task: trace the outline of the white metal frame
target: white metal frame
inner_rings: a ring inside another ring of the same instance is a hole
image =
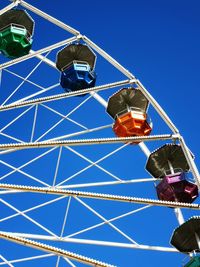
[[[33,180],[44,187],[38,187],[18,185],[13,185],[6,183],[0,183],[0,194],[6,194],[28,192],[51,194],[62,195],[52,200],[22,211],[1,198],[0,202],[14,211],[13,215],[2,218],[0,222],[11,219],[17,216],[22,216],[47,232],[49,236],[39,235],[35,235],[28,233],[0,232],[0,237],[17,243],[35,248],[48,253],[48,254],[20,259],[6,260],[3,255],[0,255],[1,261],[0,265],[14,266],[13,263],[38,259],[58,255],[56,266],[59,267],[60,257],[64,258],[70,266],[75,266],[71,260],[76,260],[94,266],[113,266],[109,264],[104,263],[44,244],[26,238],[34,239],[51,240],[103,246],[108,246],[170,252],[178,252],[173,248],[154,246],[139,244],[112,223],[119,219],[133,214],[155,205],[161,206],[174,207],[175,213],[180,224],[185,222],[180,208],[190,208],[200,210],[199,204],[192,204],[145,199],[112,195],[96,194],[91,192],[73,191],[66,190],[66,189],[83,187],[134,183],[141,182],[154,182],[155,178],[147,178],[124,180],[100,166],[99,163],[125,147],[131,142],[136,141],[142,141],[139,145],[144,154],[148,157],[150,153],[148,148],[144,142],[148,141],[163,140],[170,140],[179,142],[184,152],[194,178],[200,190],[200,178],[198,170],[187,146],[183,138],[176,127],[162,108],[149,92],[135,76],[127,70],[119,63],[87,37],[75,29],[51,16],[22,0],[13,0],[13,2],[0,11],[0,15],[19,4],[43,18],[63,29],[74,36],[67,39],[36,51],[32,51],[27,55],[7,62],[0,65],[1,77],[2,80],[2,72],[7,72],[23,80],[21,83],[3,103],[0,107],[0,112],[23,107],[28,107],[22,113],[12,120],[0,130],[0,134],[5,136],[18,143],[0,144],[0,154],[9,153],[19,149],[50,147],[45,153],[41,153],[36,157],[17,168],[1,160],[0,163],[8,167],[12,170],[0,178],[1,181],[13,173],[21,173],[29,179]],[[106,107],[107,103],[98,93],[99,91],[126,85],[133,85],[142,91],[145,96],[172,132],[170,134],[142,137],[86,139],[70,140],[67,138],[111,127],[111,125],[106,125],[91,129],[71,119],[70,115],[85,103],[92,97],[96,99],[100,104]],[[58,83],[46,88],[38,84],[34,83],[29,79],[31,75],[39,66],[43,62],[56,70],[55,63],[48,59],[48,54],[53,50],[76,41],[81,40],[85,42],[101,56],[129,79],[98,86],[80,91],[38,98],[33,98],[58,86]],[[57,235],[26,214],[30,211],[42,207],[69,196],[60,236]],[[72,198],[103,221],[98,224],[81,230],[66,237],[63,235]],[[145,206],[120,215],[114,218],[107,219],[98,212],[83,201],[83,197],[144,204]],[[59,146],[59,150],[54,177],[52,186],[24,171],[22,169],[38,159],[47,155],[47,154],[58,150]],[[57,173],[59,168],[60,160],[63,149],[65,149],[85,160],[89,165],[84,169],[65,179],[60,183],[56,182]],[[78,234],[103,225],[108,224],[117,232],[128,239],[130,243],[123,243],[73,238]],[[29,112],[34,106],[35,108],[31,134],[29,142],[25,142],[3,132],[11,125],[25,114]],[[70,146],[122,143],[127,143],[107,154],[95,162],[75,150]],[[106,182],[65,185],[65,182],[70,180],[80,173],[91,167],[94,166],[109,174],[112,180]],[[38,138],[34,140],[38,109],[38,104],[61,117],[55,124]],[[54,101],[90,92],[90,96],[68,114],[62,114],[54,109],[47,106],[46,103],[50,101]],[[82,131],[41,141],[46,135],[64,120],[69,120],[80,127]],[[41,60],[25,78],[6,68],[35,57]],[[6,104],[9,99],[16,93],[25,82],[29,83],[41,90],[10,104]]]

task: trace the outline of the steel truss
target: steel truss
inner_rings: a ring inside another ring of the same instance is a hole
[[[149,92],[137,78],[97,45],[88,38],[75,29],[22,0],[14,0],[11,4],[7,6],[0,11],[0,15],[14,7],[20,5],[73,35],[72,37],[35,51],[31,51],[28,55],[9,61],[0,65],[1,78],[3,73],[8,73],[22,80],[20,84],[0,106],[0,111],[5,112],[11,110],[17,110],[22,108],[22,112],[0,129],[0,134],[10,140],[10,143],[4,143],[0,144],[0,154],[13,153],[19,150],[28,149],[47,148],[45,152],[41,150],[40,154],[18,167],[1,160],[0,163],[12,170],[0,178],[0,195],[7,195],[23,193],[38,193],[48,195],[60,195],[58,197],[25,210],[21,210],[2,198],[0,200],[2,204],[15,212],[14,214],[0,219],[0,222],[6,221],[16,217],[21,216],[39,228],[45,231],[48,235],[25,233],[8,232],[0,231],[0,237],[7,240],[42,251],[44,251],[48,254],[20,259],[7,260],[3,255],[0,255],[1,260],[0,265],[14,266],[14,263],[57,256],[56,267],[58,267],[61,257],[71,266],[75,266],[73,260],[92,266],[106,267],[113,266],[107,263],[105,263],[52,246],[32,240],[36,239],[67,242],[94,245],[161,251],[170,252],[178,252],[173,248],[140,244],[114,224],[115,221],[154,206],[173,207],[179,223],[184,221],[181,208],[193,209],[200,210],[200,204],[193,204],[163,201],[141,198],[98,193],[68,190],[69,188],[92,187],[98,187],[111,185],[128,184],[148,182],[155,182],[155,178],[144,178],[127,180],[120,177],[99,165],[105,159],[126,148],[129,143],[136,141],[140,141],[139,147],[148,158],[150,151],[144,142],[162,140],[169,140],[180,144],[190,167],[191,172],[200,190],[200,178],[198,170],[187,146],[183,138],[176,127],[163,109]],[[72,114],[88,101],[93,98],[97,100],[103,107],[107,107],[107,102],[97,93],[101,91],[106,90],[123,86],[133,86],[141,90],[152,106],[171,130],[171,134],[151,135],[147,137],[111,138],[81,139],[67,139],[72,137],[93,132],[97,132],[111,127],[111,125],[105,125],[94,128],[88,128],[84,125],[70,118]],[[105,84],[74,92],[49,95],[37,98],[34,98],[59,86],[59,84],[54,84],[48,87],[44,87],[36,83],[31,81],[30,77],[35,70],[43,63],[56,70],[55,63],[47,57],[50,52],[63,46],[81,40],[87,44],[103,58],[111,64],[115,68],[125,75],[126,80]],[[26,213],[32,211],[59,201],[64,199],[68,199],[67,206],[62,224],[62,230],[59,236],[37,221],[32,218]],[[81,205],[100,219],[102,222],[63,237],[72,198]],[[109,219],[106,218],[88,204],[81,199],[83,198],[105,200],[141,204],[145,206],[130,211]],[[58,150],[59,149],[53,181],[52,185],[33,175],[21,169]],[[68,177],[59,183],[56,181],[62,154],[64,149],[69,151],[74,155],[78,156],[89,164],[88,166]],[[106,224],[126,239],[128,243],[83,239],[73,237],[79,234],[101,226]],[[12,125],[22,117],[34,109],[34,113],[30,141],[26,142],[14,136],[9,135],[4,132],[8,127]],[[116,143],[125,143],[125,144],[113,150],[97,160],[94,161],[72,148],[72,146],[106,144],[114,144]],[[61,119],[35,140],[34,139],[36,128],[38,112],[38,107],[42,107],[55,114]],[[105,174],[112,178],[109,181],[77,184],[65,184],[93,166],[99,169]],[[62,114],[55,109],[47,105],[48,102],[57,101],[88,93],[91,95],[84,100],[76,107],[66,114]],[[67,135],[47,139],[46,136],[49,133],[65,120],[67,120],[81,128],[81,130]],[[24,77],[8,69],[9,67],[28,60],[35,58],[41,60],[26,77]],[[8,100],[19,90],[24,83],[30,84],[40,91],[7,104]],[[2,181],[14,174],[20,174],[40,185],[36,186],[10,184]]]

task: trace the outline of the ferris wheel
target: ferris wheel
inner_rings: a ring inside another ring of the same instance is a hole
[[[168,260],[170,255],[175,255],[185,267],[200,267],[200,217],[198,216],[199,204],[195,203],[200,186],[200,176],[194,161],[194,155],[187,146],[179,131],[167,114],[151,94],[136,77],[95,43],[77,30],[22,0],[15,0],[0,11],[0,46],[1,56],[0,73],[1,82],[0,111],[1,117],[0,128],[0,195],[1,216],[0,221],[0,266],[91,266],[106,267],[117,266],[121,267],[134,266],[133,262],[139,262],[141,266],[146,266],[151,257],[152,263],[158,253],[163,262]],[[43,36],[47,26],[50,34],[45,36],[39,46],[36,39]],[[111,73],[117,71],[110,82],[105,76],[108,69]],[[43,31],[37,32],[37,25],[41,26]],[[162,124],[156,126],[158,117]]]

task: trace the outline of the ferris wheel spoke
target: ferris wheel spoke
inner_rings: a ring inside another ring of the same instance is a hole
[[[62,151],[62,147],[60,147],[57,159],[55,172],[54,175],[53,182],[53,186],[55,186],[58,172],[60,164]]]
[[[36,141],[36,142],[40,140],[46,135],[50,132],[66,119],[69,120],[71,119],[67,118],[72,114],[88,101],[91,98],[89,97],[88,97],[84,100],[78,105],[65,115],[64,115],[57,111],[52,108],[51,108],[46,105],[42,104],[40,105],[46,108],[56,114],[60,116],[61,117],[63,118],[61,119],[57,122],[44,133],[39,137],[38,138]],[[80,124],[77,125],[79,126],[87,130],[88,130],[88,129]],[[75,124],[77,123],[73,121]]]
[[[42,255],[30,257],[22,258],[8,261],[12,264],[15,263],[18,263],[28,261],[36,260],[50,257],[55,256],[54,254],[46,254]],[[0,262],[0,266],[6,265],[6,263],[4,262]]]
[[[4,14],[6,12],[15,7],[19,4],[19,1],[13,1],[13,3],[12,3],[9,5],[8,5],[2,9],[0,11],[0,15]]]
[[[98,228],[106,224],[108,223],[106,222],[113,222],[115,221],[131,215],[135,213],[139,212],[147,208],[151,207],[151,205],[147,205],[141,208],[135,209],[129,212],[121,214],[121,215],[114,217],[106,221],[104,221],[100,223],[93,225],[87,228],[85,228],[79,231],[73,233],[66,236],[64,237],[66,238],[70,238],[86,232],[87,232],[96,228]]]
[[[30,240],[31,239],[21,238],[23,237],[18,237],[12,233],[2,232],[0,232],[0,237],[22,245],[34,248],[40,250],[53,253],[55,255],[66,257],[83,263],[88,264],[95,267],[117,267],[103,262],[102,262],[77,254],[71,252],[55,247],[47,245],[46,244]]]
[[[0,163],[14,170],[6,174],[1,177],[0,176],[0,181],[1,181],[10,175],[11,175],[16,172],[19,172],[32,179],[40,183],[41,184],[48,186],[50,185],[46,183],[29,174],[28,174],[25,172],[21,170],[23,168],[34,162],[43,157],[47,155],[58,148],[55,147],[53,148],[48,150],[35,157],[24,164],[18,167],[17,168],[6,162],[2,160],[0,160]]]
[[[22,241],[23,240],[30,240],[26,237],[29,236],[33,239],[49,240],[56,241],[60,241],[65,242],[82,244],[95,245],[109,247],[116,247],[134,249],[138,249],[145,250],[154,251],[171,252],[180,253],[179,251],[174,248],[170,247],[156,246],[140,244],[127,243],[117,242],[104,241],[87,239],[69,238],[64,238],[60,240],[58,240],[54,237],[48,236],[33,235],[17,233],[4,232],[0,232],[0,236],[2,236],[6,238],[6,236],[11,239],[11,238],[16,240]],[[40,244],[42,244],[38,242],[34,242]]]
[[[55,62],[48,58],[45,58],[42,54],[39,54],[35,55],[35,57],[41,60],[43,60],[43,62],[54,69],[58,71],[57,67],[56,66]],[[31,49],[30,52],[31,54],[35,53],[35,51]],[[60,83],[59,84],[60,86]]]
[[[22,192],[29,192],[51,194],[64,195],[68,196],[86,198],[97,199],[115,201],[130,203],[145,204],[150,204],[148,205],[167,207],[176,208],[180,208],[193,209],[200,210],[200,204],[193,204],[181,202],[158,200],[151,199],[126,196],[116,195],[97,193],[81,191],[76,191],[70,190],[60,189],[53,187],[37,187],[20,185],[6,184],[0,184],[0,188],[3,189],[18,190]]]
[[[30,107],[26,109],[16,117],[7,124],[2,128],[0,130],[0,134],[2,132],[11,125],[19,119],[34,107],[32,106],[30,106]]]
[[[15,103],[2,106],[0,106],[0,111],[3,111],[11,109],[20,108],[25,106],[29,106],[35,104],[43,103],[47,102],[52,101],[63,99],[75,96],[86,94],[92,92],[104,90],[114,88],[118,86],[128,85],[131,84],[135,83],[136,80],[134,79],[130,80],[125,80],[111,83],[93,87],[91,88],[70,92],[43,97],[25,101],[19,103]],[[0,67],[1,69],[1,64]]]
[[[138,179],[124,180],[115,181],[97,182],[91,183],[73,184],[58,186],[56,186],[56,188],[67,189],[77,188],[92,187],[107,186],[111,185],[110,186],[122,184],[142,183],[150,182],[154,182],[158,180],[159,179],[151,178],[142,178]]]
[[[61,232],[59,237],[62,238],[63,236],[66,224],[69,211],[71,201],[71,197],[69,197],[66,209],[65,214],[63,221]],[[60,256],[58,256],[56,264],[56,267],[60,266],[59,265],[60,260]],[[71,262],[70,260],[69,263],[70,264],[72,264],[72,265],[70,266],[73,266],[73,264]]]
[[[54,141],[64,139],[71,137],[82,135],[93,132],[103,130],[109,128],[113,127],[112,126],[112,124],[107,124],[109,125],[105,125],[89,129],[81,131],[76,132],[61,136],[56,137],[49,139],[44,140],[46,141]]]
[[[36,64],[36,65],[23,80],[16,88],[13,92],[12,90],[12,92],[1,105],[3,106],[4,105],[8,102],[8,99],[9,101],[11,97],[21,88],[29,77],[36,71],[43,61],[41,60],[40,59],[39,63]],[[49,55],[50,51],[45,55],[45,56]]]
[[[174,212],[176,216],[177,220],[180,225],[184,223],[185,222],[182,211],[180,208],[174,208]]]
[[[0,135],[1,135],[8,138],[9,139],[10,139],[16,142],[23,143],[24,143],[24,141],[18,138],[12,136],[8,134],[1,132]]]
[[[23,77],[20,75],[8,69],[4,69],[5,72],[9,73],[18,78],[36,87],[40,89],[44,90],[45,88],[36,83],[33,82],[28,79],[25,79],[25,77]]]
[[[71,197],[69,197],[67,204],[67,205],[64,218],[63,221],[62,227],[60,235],[60,237],[63,237],[64,232],[67,220],[70,206],[71,202]]]
[[[118,177],[99,165],[98,164],[98,163],[103,161],[104,160],[108,158],[117,152],[123,149],[128,145],[126,144],[124,145],[123,145],[119,148],[118,149],[111,152],[107,154],[106,155],[95,162],[94,162],[87,157],[80,153],[70,147],[66,147],[66,149],[67,149],[73,153],[77,155],[81,158],[90,163],[92,163],[86,167],[87,169],[94,166],[98,168],[113,178],[119,181],[121,181],[121,178]],[[85,167],[83,170],[85,171]],[[60,185],[59,183],[58,187]]]
[[[0,69],[0,89],[2,86],[2,80],[3,74],[3,70]]]
[[[87,204],[82,200],[77,197],[75,197],[75,199],[90,211],[95,215],[106,223],[117,232],[120,234],[132,243],[134,244],[138,244],[138,243],[126,234],[112,223],[110,222],[103,216],[93,208],[89,205]]]
[[[54,109],[42,104],[41,106],[42,106],[56,114],[60,116],[61,117],[63,118],[59,121],[59,122],[55,124],[57,127],[58,123],[59,123],[65,120],[65,119],[68,120],[73,123],[79,126],[84,129],[86,129],[88,128],[79,123],[74,120],[70,119],[69,117],[69,113],[66,115],[62,114]],[[70,112],[71,114],[74,112]]]
[[[14,65],[21,62],[25,61],[34,57],[39,54],[42,54],[55,49],[60,47],[71,43],[77,40],[77,38],[76,37],[73,37],[69,38],[54,44],[41,49],[34,52],[26,55],[24,56],[19,57],[13,60],[11,60],[5,63],[0,64],[0,69],[3,69]]]
[[[151,205],[146,205],[141,208],[135,209],[117,216],[110,219],[97,224],[91,226],[87,228],[85,228],[77,232],[70,234],[59,239],[60,241],[64,241],[64,240],[78,235],[89,231],[96,228],[100,227],[110,222],[113,222],[131,215],[142,211],[143,210],[152,207]],[[47,240],[57,240],[52,237],[50,237],[42,235],[23,234],[22,234],[18,234],[21,236],[23,235],[23,237],[40,239]],[[20,214],[15,214],[15,216],[18,216]],[[33,208],[31,208],[30,211],[33,210]],[[26,211],[22,211],[24,212],[28,212],[28,210]],[[0,220],[0,222],[3,221],[5,220]],[[37,208],[38,207],[34,207],[34,209]],[[50,204],[50,202],[46,204]],[[63,199],[63,196],[62,198],[59,199]],[[10,217],[13,216],[12,214]]]
[[[42,104],[40,105],[48,109],[54,113],[58,115],[64,119],[72,114],[81,107],[90,99],[91,99],[91,96],[90,96],[85,99],[78,105],[65,115],[48,106],[44,104]]]
[[[48,14],[29,4],[27,3],[23,0],[21,3],[22,6],[37,14],[38,15],[51,22],[59,27],[60,27],[65,30],[73,34],[78,36],[79,34],[80,36],[80,32],[68,25],[62,22],[57,19],[56,19]]]
[[[139,145],[141,149],[143,152],[147,157],[148,158],[150,154],[150,151],[146,144],[144,142],[140,142]]]
[[[31,211],[36,210],[51,204],[57,202],[66,198],[66,196],[60,196],[62,197],[58,197],[54,199],[40,204],[32,207],[28,209],[21,211],[24,215],[25,214]],[[0,219],[0,222],[3,222],[11,219],[16,217],[20,215],[20,213],[16,212],[18,213],[15,213],[11,215]]]
[[[38,113],[38,105],[36,105],[35,108],[34,117],[32,125],[32,129],[31,133],[30,142],[33,142],[33,138],[35,133],[36,122]]]
[[[90,95],[99,102],[102,106],[106,108],[107,106],[107,101],[96,92],[91,92]]]
[[[175,141],[180,138],[180,134],[163,134],[161,135],[137,136],[125,137],[117,137],[86,139],[81,139],[65,140],[55,141],[55,139],[51,139],[51,141],[34,142],[30,143],[31,142],[17,143],[8,143],[0,144],[0,150],[17,149],[26,149],[39,148],[43,148],[57,146],[69,146],[90,145],[111,144],[124,143],[128,143],[146,141],[171,140]]]
[[[183,138],[184,137],[180,137],[180,144],[183,150],[185,156],[190,167],[191,171],[193,174],[198,186],[199,191],[200,189],[200,175],[195,163],[194,162],[194,161],[188,148]]]
[[[142,84],[138,79],[136,82],[136,85],[137,83],[139,89],[142,91],[145,96],[149,101],[161,117],[172,131],[175,134],[179,134],[179,132],[178,130],[166,113],[163,109],[154,98]]]
[[[66,119],[76,125],[82,128],[83,129],[87,130],[88,128],[83,125],[84,124],[79,123],[76,121],[68,117]],[[63,120],[62,119],[62,121],[63,121]]]
[[[29,174],[28,173],[21,170],[9,164],[4,161],[0,160],[0,163],[14,170],[8,173],[2,177],[0,177],[0,181],[1,181],[15,172],[18,172],[22,174],[26,177],[31,179],[31,180],[35,181],[40,184],[47,186],[48,186],[50,185],[46,183],[34,176]]]
[[[117,69],[126,76],[130,79],[135,79],[134,75],[131,73],[126,69],[118,62],[102,49],[89,39],[88,37],[84,36],[83,35],[83,40],[91,47],[96,51],[105,59],[110,63]]]
[[[9,193],[14,194],[19,193],[19,191],[17,191],[13,190],[12,193],[9,191],[11,190],[0,190],[0,195],[9,194],[11,194]]]
[[[63,181],[56,185],[57,187],[60,186],[74,178],[80,174],[93,167],[94,166],[95,166],[100,169],[104,172],[109,175],[113,178],[119,181],[121,181],[121,179],[115,175],[114,175],[106,170],[102,167],[98,165],[101,162],[112,155],[116,153],[128,145],[126,144],[123,145],[107,154],[96,161],[94,162],[90,160],[81,154],[76,151],[71,149],[72,148],[67,147],[65,148],[76,154],[80,157],[84,159],[85,160],[90,163],[89,165],[79,171],[67,178],[63,180]]]
[[[4,257],[2,257],[4,256],[0,254],[0,258],[2,259],[5,264],[11,267],[15,267],[9,262],[11,261],[9,261]]]
[[[6,206],[13,210],[26,219],[41,229],[50,234],[50,235],[55,237],[57,238],[59,237],[47,228],[43,226],[43,225],[39,223],[35,220],[33,219],[29,216],[25,214],[21,211],[6,201],[2,199],[0,199],[0,202]]]
[[[59,86],[59,84],[57,83],[55,84],[54,84],[37,92],[29,95],[18,100],[13,102],[12,104],[15,104],[20,103],[24,101],[32,98],[39,95],[49,91]]]
[[[71,267],[75,267],[77,266],[68,259],[68,258],[63,257],[63,259],[67,262],[68,262]],[[56,265],[56,267],[57,267],[57,266]]]

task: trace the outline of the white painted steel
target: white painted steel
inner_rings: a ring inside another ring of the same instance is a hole
[[[75,96],[89,93],[95,91],[99,91],[116,87],[116,86],[120,86],[127,85],[133,83],[133,80],[123,80],[125,81],[121,81],[108,84],[99,86],[96,86],[92,88],[82,90],[71,92],[60,94],[55,95],[46,97],[39,98],[27,101],[17,103],[15,102],[8,105],[0,106],[0,111],[3,111],[11,109],[18,108],[31,105],[38,104],[51,101],[60,100],[66,98]]]
[[[76,36],[71,38],[67,39],[57,43],[41,49],[39,50],[24,56],[9,61],[0,65],[0,70],[1,70],[10,66],[12,66],[16,64],[32,58],[36,56],[37,55],[47,52],[60,47],[65,45],[70,44],[77,40]]]
[[[179,139],[181,147],[182,147],[183,151],[188,163],[193,174],[198,186],[198,187],[200,191],[200,175],[195,163],[194,162],[193,158],[192,157],[191,153],[186,144],[183,138],[184,137],[180,137]]]
[[[4,8],[0,10],[0,15],[1,15],[13,8],[18,5],[19,1],[16,1],[12,3]]]
[[[0,237],[7,240],[26,246],[41,250],[43,251],[52,253],[56,255],[69,258],[76,261],[80,262],[96,267],[114,267],[114,265],[111,265],[94,259],[77,254],[61,249],[41,243],[24,238],[20,237],[16,237],[15,235],[8,233],[0,232]]]
[[[70,238],[64,238],[66,239],[61,239],[61,241],[78,243],[82,244],[86,244],[103,246],[107,246],[124,248],[135,249],[140,249],[157,251],[168,252],[174,252],[178,253],[178,252],[175,248],[158,246],[153,246],[145,245],[141,244],[141,245],[127,243],[113,242],[102,241],[94,240],[89,240]],[[0,236],[7,239],[12,240],[15,242],[14,240],[19,241],[20,244],[23,240],[28,246],[29,242],[34,242],[32,240],[27,241],[28,239],[21,237],[14,233],[0,232]],[[48,239],[50,238],[46,237],[47,240],[50,240]],[[35,242],[37,244],[40,242]],[[52,240],[52,238],[49,239]],[[51,252],[50,249],[49,252]]]
[[[32,192],[36,193],[62,195],[71,196],[76,198],[77,197],[89,198],[96,199],[106,200],[124,202],[130,203],[147,204],[157,206],[171,207],[176,208],[176,207],[193,209],[200,210],[200,204],[193,204],[180,202],[166,201],[150,199],[142,198],[127,196],[116,195],[106,194],[97,193],[81,191],[77,191],[69,190],[59,189],[55,187],[41,187],[25,186],[21,185],[5,184],[0,184],[0,188],[3,189],[11,189],[18,190],[22,192]]]
[[[88,139],[65,140],[59,141],[49,141],[26,143],[16,143],[0,144],[0,150],[15,149],[24,149],[37,148],[41,148],[57,146],[67,146],[88,145],[92,145],[107,144],[122,143],[126,143],[144,141],[166,140],[176,140],[178,136],[170,134],[165,134],[167,135],[160,135],[140,136],[128,137],[108,138]]]
[[[18,0],[13,0],[13,3],[1,10],[0,15],[15,6],[19,4],[75,36],[66,40],[57,43],[41,49],[37,51],[31,51],[30,54],[7,62],[0,65],[1,78],[2,80],[2,70],[16,64],[35,57],[39,59],[57,71],[55,63],[42,54],[79,40],[83,40],[101,56],[130,80],[121,81],[99,86],[85,90],[29,100],[29,99],[48,91],[59,85],[54,85],[48,88],[44,88],[28,79],[32,73],[24,78],[17,74],[13,73],[9,70],[4,70],[19,77],[23,80],[21,84],[4,102],[0,107],[0,111],[6,111],[12,109],[28,106],[31,106],[11,121],[0,130],[0,134],[19,142],[18,144],[0,144],[0,149],[5,149],[0,154],[17,151],[16,149],[48,147],[54,146],[53,148],[29,161],[17,168],[1,160],[2,164],[12,169],[12,171],[1,177],[0,181],[14,173],[19,173],[46,187],[35,187],[4,184],[0,184],[1,189],[0,193],[5,194],[28,192],[62,195],[61,197],[38,205],[23,211],[19,210],[8,202],[2,199],[1,203],[15,211],[15,214],[9,216],[1,219],[0,222],[8,220],[18,216],[22,216],[40,228],[49,233],[49,236],[45,236],[21,233],[8,233],[0,232],[0,237],[50,253],[50,254],[8,261],[2,255],[0,256],[3,261],[0,265],[6,265],[11,266],[15,263],[58,255],[56,267],[58,267],[60,256],[69,258],[64,258],[70,266],[75,266],[69,259],[77,260],[93,266],[113,266],[108,264],[100,262],[53,247],[26,239],[25,237],[47,240],[56,240],[81,244],[86,244],[104,246],[161,251],[170,252],[178,252],[173,248],[163,247],[138,244],[131,238],[118,228],[113,225],[112,222],[155,205],[158,206],[173,207],[179,224],[183,223],[184,219],[180,208],[200,209],[199,204],[193,204],[146,199],[88,192],[64,190],[70,188],[99,186],[135,183],[138,182],[151,182],[156,180],[154,178],[125,180],[119,178],[97,164],[121,149],[121,147],[113,151],[95,162],[68,146],[75,145],[102,144],[123,142],[127,142],[122,148],[132,141],[149,141],[166,140],[179,141],[182,147],[188,163],[200,190],[200,178],[198,170],[188,148],[176,127],[163,109],[143,85],[134,75],[125,68],[101,48],[93,42],[87,37],[81,35],[79,31],[60,21],[24,1]],[[37,116],[37,109],[40,104],[58,115],[64,120],[75,111],[73,110],[66,115],[62,114],[42,103],[53,101],[88,93],[98,101],[103,107],[107,108],[107,102],[97,93],[99,91],[126,85],[136,84],[174,134],[149,136],[145,137],[117,138],[110,138],[55,141],[62,139],[105,129],[111,127],[111,124],[90,129],[71,119],[71,122],[76,123],[85,130],[58,137],[41,142],[37,142],[42,138],[60,123],[56,123],[49,129],[33,142],[34,138]],[[62,184],[71,179],[81,172],[80,171],[56,185],[56,181],[62,152],[62,146],[91,164],[87,167],[96,166],[116,180],[113,181],[67,185]],[[62,225],[60,236],[58,236],[26,214],[30,211],[35,210],[65,198],[69,197],[65,215]],[[63,236],[64,231],[70,205],[71,196],[78,201],[94,214],[103,220],[103,222],[81,230],[66,237]],[[144,204],[149,204],[147,206],[128,212],[107,220],[95,210],[78,198],[80,197]],[[39,179],[21,170],[26,166],[57,148],[55,146],[60,146],[53,182],[53,187]],[[130,244],[105,241],[80,239],[71,237],[97,227],[104,224],[109,224],[119,233],[133,243]],[[30,143],[25,143],[24,141],[3,132],[8,127],[32,109],[34,105],[36,105],[31,134]],[[6,103],[24,82],[27,82],[41,89],[41,90],[31,95],[22,98],[8,105]],[[144,153],[149,158],[150,151],[144,142],[138,144]]]
[[[56,255],[52,254],[43,254],[45,255],[41,255],[32,257],[23,258],[12,260],[9,261],[10,264],[23,262],[28,261],[30,261],[40,259],[51,257]],[[0,266],[6,265],[6,263],[4,262],[0,262]]]
[[[79,34],[80,36],[80,32],[68,25],[62,22],[57,19],[56,19],[48,14],[33,6],[23,0],[22,2],[21,0],[21,5],[31,11],[37,14],[47,20],[61,28],[73,34],[78,36]]]

